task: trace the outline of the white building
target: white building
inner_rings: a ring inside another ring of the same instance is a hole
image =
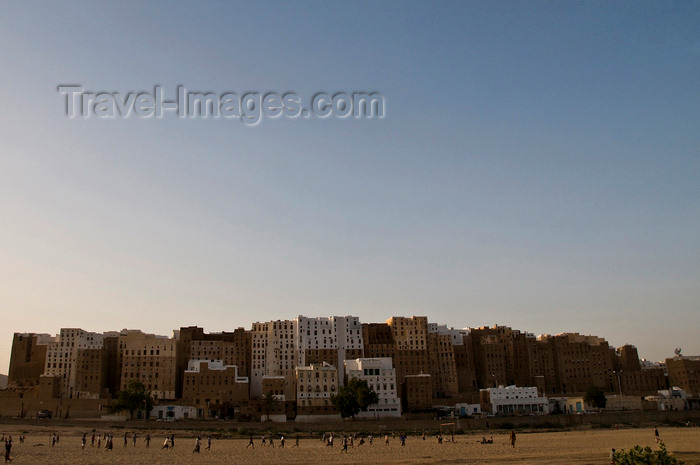
[[[657,395],[645,397],[645,400],[655,402],[659,411],[665,411],[684,410],[686,407],[686,400],[687,396],[686,391],[678,387],[672,387],[671,389],[658,391]]]
[[[401,417],[401,405],[400,400],[397,394],[396,375],[391,358],[359,358],[354,360],[345,360],[345,371],[348,379],[357,378],[366,381],[370,388],[377,393],[379,400],[377,404],[369,406],[367,411],[358,413],[357,417],[362,418],[374,418],[397,417]]]
[[[48,376],[57,376],[61,378],[62,398],[84,397],[99,397],[99,392],[81,392],[78,388],[78,376],[84,374],[78,364],[78,357],[80,349],[102,349],[104,337],[101,333],[88,332],[78,328],[61,328],[59,335],[48,342],[44,374]],[[94,368],[89,370],[93,372]]]
[[[549,403],[547,397],[539,397],[537,391],[537,387],[519,387],[512,385],[511,386],[483,389],[481,390],[482,398],[482,410],[489,410],[494,414],[499,413],[503,414],[514,413],[549,413]],[[490,405],[490,409],[484,408]]]
[[[363,353],[363,344],[362,327],[359,317],[349,316],[338,316],[310,318],[300,315],[296,319],[297,329],[296,342],[298,353],[297,360],[299,366],[308,366],[312,362],[319,363],[318,358],[325,358],[327,362],[332,364],[341,369],[346,358],[355,358]],[[316,355],[316,360],[309,360],[311,352]],[[340,384],[343,385],[342,373],[339,373]],[[332,356],[333,360],[329,360]]]

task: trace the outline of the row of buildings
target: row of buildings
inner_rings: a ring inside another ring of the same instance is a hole
[[[641,362],[634,346],[611,347],[603,338],[572,333],[538,336],[503,326],[455,329],[429,322],[426,316],[392,317],[384,323],[362,323],[357,316],[308,317],[300,316],[294,319],[254,323],[250,330],[239,328],[231,332],[207,333],[199,326],[182,327],[169,337],[128,330],[97,333],[75,328],[63,328],[58,335],[14,333],[7,388],[0,392],[0,413],[17,407],[11,403],[21,403],[20,415],[30,413],[33,408],[58,406],[61,416],[69,406],[85,415],[91,411],[102,413],[119,391],[132,380],[142,381],[160,405],[189,406],[196,417],[257,417],[263,415],[302,419],[338,415],[329,399],[349,377],[363,377],[380,394],[380,402],[366,416],[398,416],[402,412],[428,410],[433,406],[478,403],[481,390],[510,385],[536,388],[539,393],[552,397],[581,395],[592,386],[623,396],[648,396],[677,385],[691,398],[700,396],[700,358],[677,356],[660,363]],[[272,405],[261,400],[267,392],[275,397]]]

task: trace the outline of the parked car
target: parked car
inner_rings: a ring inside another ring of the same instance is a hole
[[[37,414],[37,418],[40,419],[50,419],[52,416],[51,412],[48,410],[40,410]]]

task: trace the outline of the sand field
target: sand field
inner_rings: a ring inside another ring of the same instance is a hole
[[[398,431],[395,438],[390,436],[389,445],[384,445],[384,437],[374,437],[374,445],[365,444],[358,446],[360,435],[346,453],[342,452],[341,441],[337,434],[334,447],[325,446],[319,438],[301,437],[299,447],[294,447],[295,435],[287,436],[285,448],[280,447],[279,435],[275,440],[275,447],[261,447],[261,435],[254,436],[255,448],[246,448],[249,439],[212,439],[212,450],[206,450],[207,432],[202,433],[201,454],[193,453],[196,431],[175,431],[175,449],[161,450],[164,438],[171,433],[164,429],[150,431],[152,439],[150,448],[146,448],[143,439],[147,431],[137,431],[138,439],[134,447],[131,440],[124,446],[124,429],[114,429],[114,447],[112,451],[90,446],[92,431],[83,431],[76,427],[66,427],[56,430],[61,438],[55,447],[50,447],[52,428],[4,425],[1,433],[13,436],[12,458],[16,464],[77,465],[108,464],[147,464],[154,465],[209,464],[275,465],[283,464],[460,464],[464,463],[487,464],[608,464],[610,448],[627,449],[635,445],[656,447],[652,428],[578,430],[562,432],[517,432],[516,448],[509,447],[507,431],[493,432],[494,444],[479,444],[484,432],[456,436],[454,443],[445,440],[441,446],[434,435],[422,440],[420,436],[409,435],[403,448],[400,444]],[[669,451],[689,465],[700,464],[700,428],[663,427],[658,430]],[[87,447],[81,450],[81,435],[88,432]],[[19,443],[18,435],[23,431],[26,436],[25,443]]]

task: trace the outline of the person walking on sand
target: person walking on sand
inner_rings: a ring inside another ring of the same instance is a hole
[[[253,435],[251,434],[250,436],[248,445],[245,447],[247,448],[251,446],[252,446],[254,450],[254,448]]]
[[[174,442],[175,434],[173,433],[170,438],[170,448],[173,449],[174,449]]]
[[[169,439],[170,438],[166,437],[162,446],[161,449],[168,449],[169,447]]]
[[[511,431],[510,436],[510,443],[513,449],[515,447],[516,439],[516,435],[514,431]]]
[[[128,443],[128,434],[126,431],[124,434],[124,447],[127,447]]]
[[[138,435],[135,433],[133,433],[132,440],[132,444],[135,448],[136,444]]]
[[[655,441],[657,444],[660,440],[658,428],[655,425],[654,430]]]
[[[389,437],[387,433],[385,436],[385,445],[389,445]]]
[[[87,440],[87,436],[86,433],[84,433],[81,439],[81,449],[85,449]]]
[[[610,454],[610,461],[611,465],[616,465],[616,461],[615,456],[616,451],[615,448],[612,448]]]
[[[348,440],[346,436],[344,436],[342,442],[342,448],[341,453],[343,452],[347,453],[348,449]]]
[[[281,435],[280,442],[280,448],[284,448],[285,442],[285,440],[284,435]]]
[[[146,448],[149,448],[151,439],[150,433],[147,433],[147,434],[144,440],[146,444]]]
[[[94,447],[95,441],[95,433],[93,433],[91,439],[91,447]]]
[[[268,447],[273,447],[273,448],[275,447],[273,439],[273,438],[272,434],[269,439],[269,443]]]
[[[295,438],[295,444],[291,447],[299,447],[299,435],[297,434]]]
[[[5,463],[12,462],[11,453],[12,443],[12,439],[10,435],[5,441]]]
[[[206,450],[211,450],[211,446],[212,438],[210,434],[207,438],[207,445]]]
[[[195,446],[193,452],[194,453],[200,453],[201,441],[200,436],[198,436],[196,437]]]
[[[262,438],[261,446],[265,446],[266,444],[266,438],[264,434],[263,433]]]

